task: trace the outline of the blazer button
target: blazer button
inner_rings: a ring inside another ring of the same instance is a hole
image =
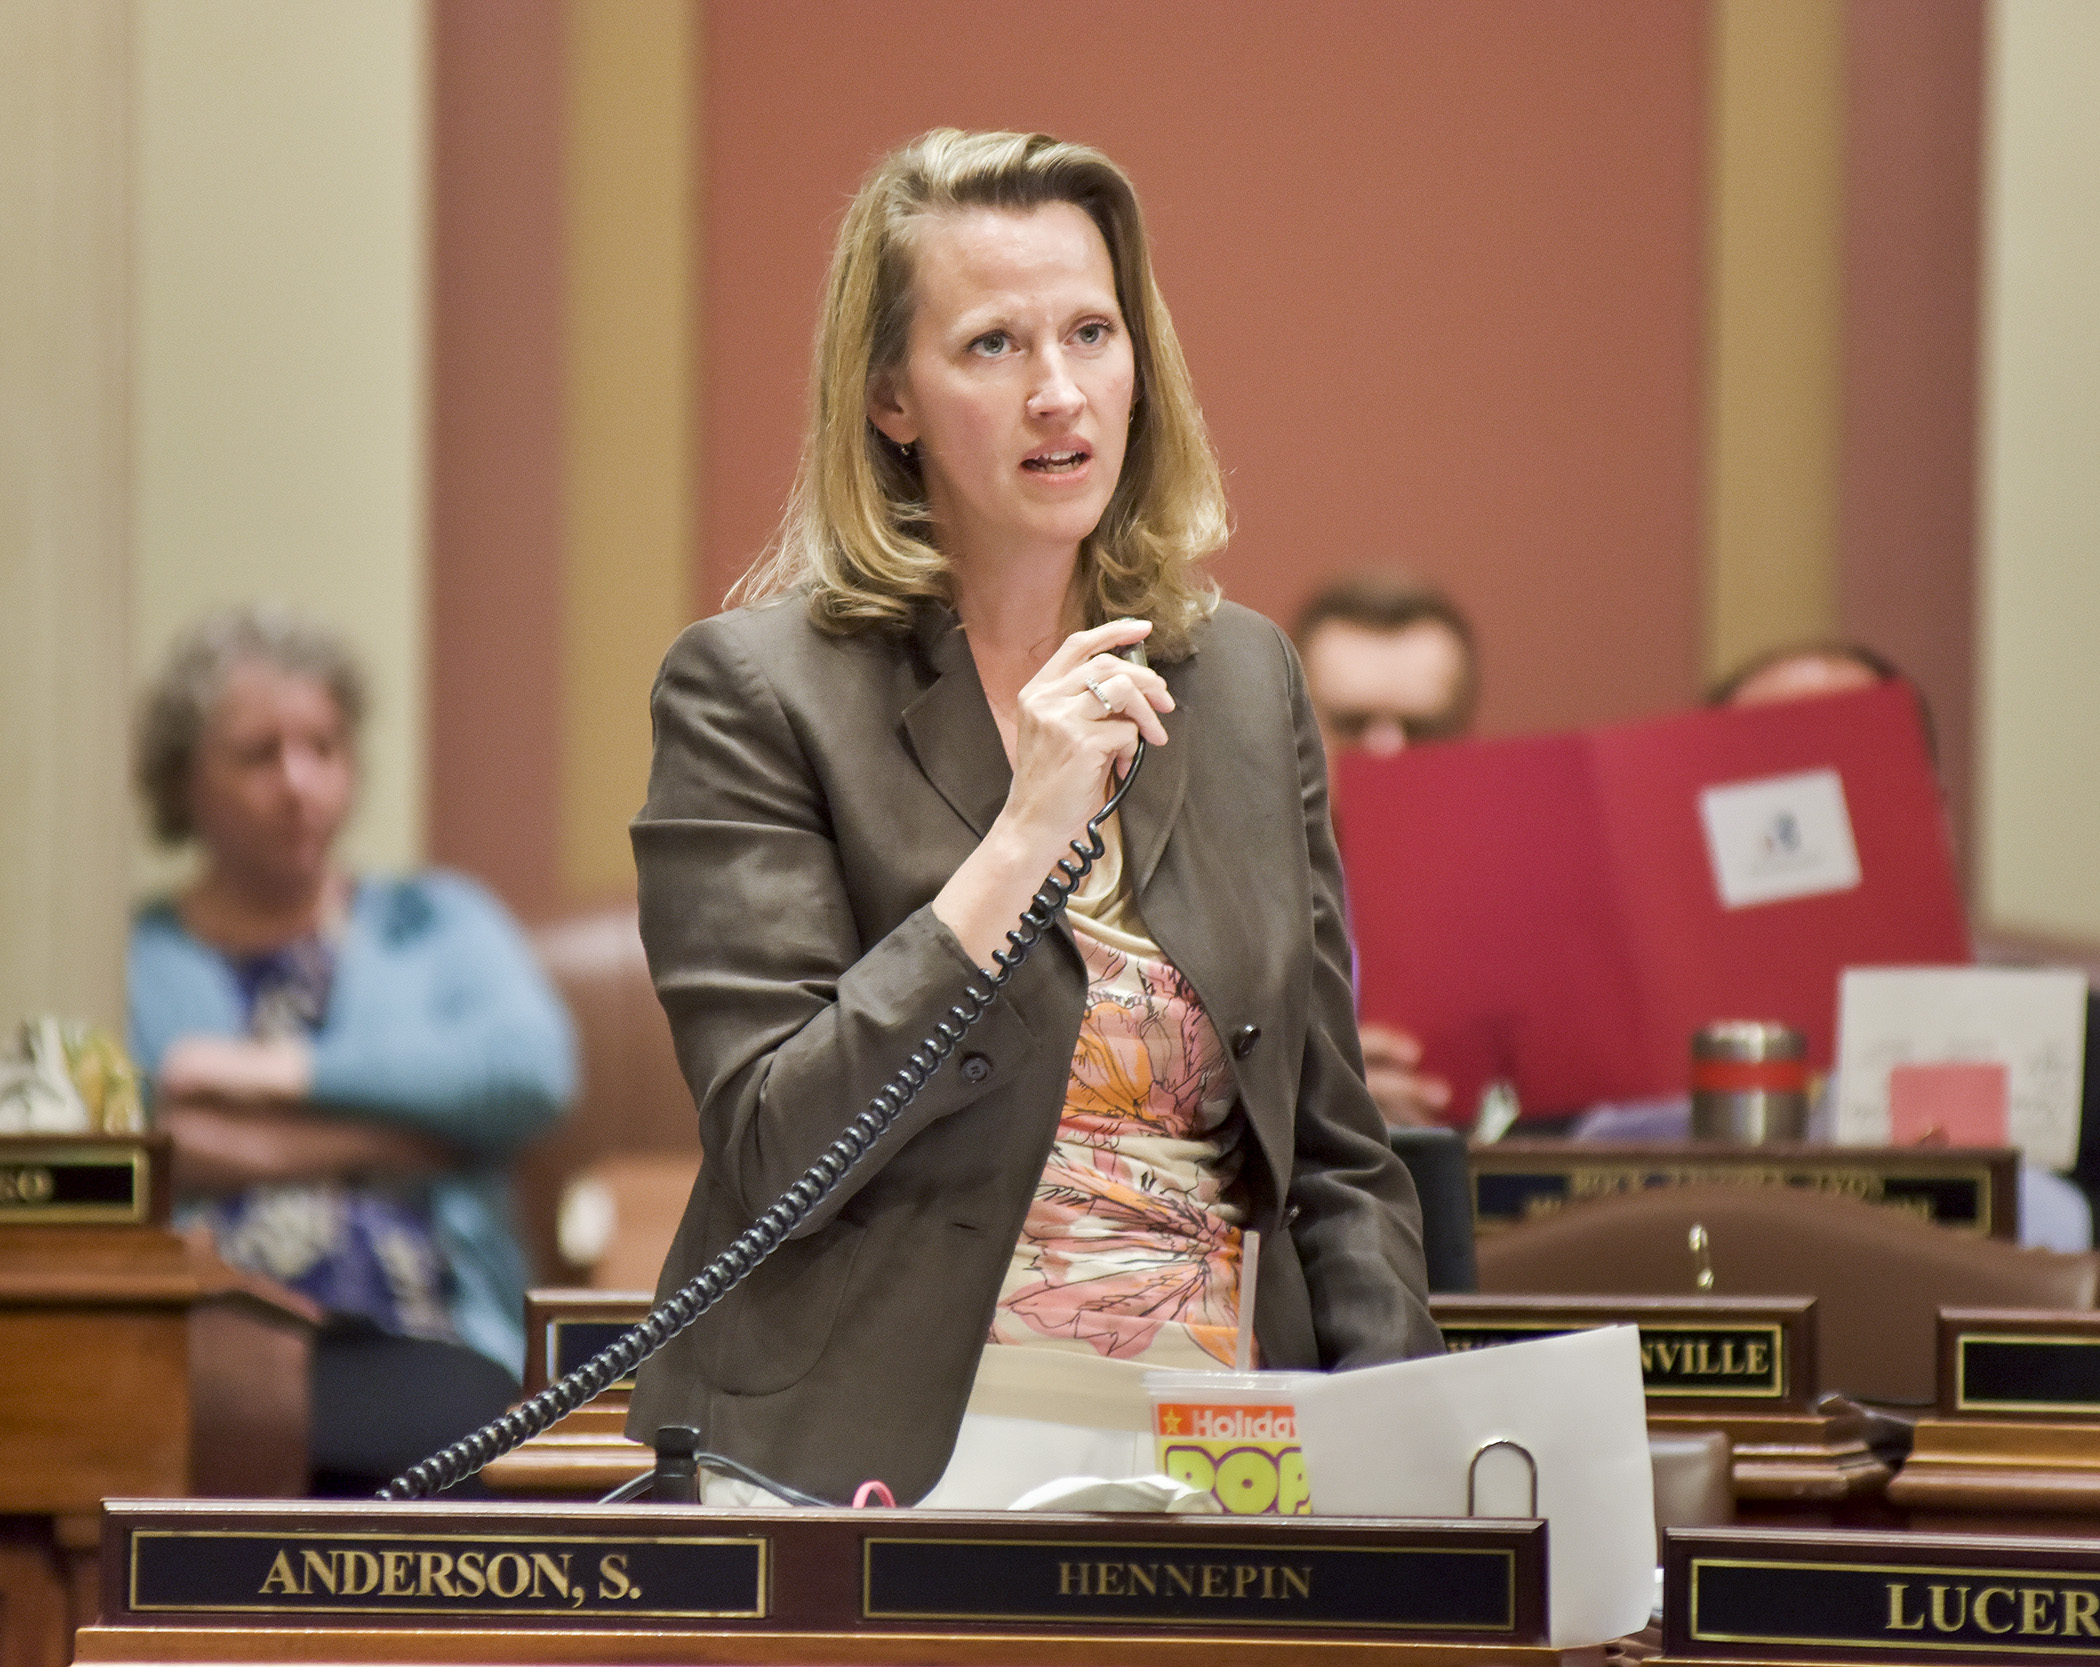
[[[1230,1045],[1234,1058],[1243,1060],[1251,1053],[1261,1038],[1261,1029],[1258,1025],[1248,1024],[1240,1027],[1233,1034]]]
[[[971,1052],[963,1055],[960,1065],[962,1077],[969,1084],[976,1085],[984,1083],[993,1074],[992,1062],[983,1053]]]

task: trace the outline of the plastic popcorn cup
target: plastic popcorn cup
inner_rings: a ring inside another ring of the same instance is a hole
[[[1156,1371],[1145,1374],[1145,1387],[1152,1402],[1158,1467],[1162,1473],[1211,1494],[1227,1514],[1296,1515],[1312,1512],[1305,1469],[1296,1431],[1295,1388],[1304,1373]]]

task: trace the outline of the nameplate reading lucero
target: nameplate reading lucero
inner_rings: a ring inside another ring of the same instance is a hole
[[[479,1531],[419,1530],[413,1521],[374,1529],[288,1520],[213,1527],[131,1527],[125,1537],[123,1608],[129,1615],[172,1614],[266,1617],[414,1616],[419,1623],[493,1622],[506,1617],[547,1616],[613,1622],[764,1617],[767,1609],[769,1543],[765,1538],[664,1532],[607,1534],[535,1532],[531,1522]]]
[[[1622,1323],[1638,1326],[1645,1391],[1651,1402],[1758,1402],[1760,1410],[1807,1406],[1815,1394],[1814,1299],[1488,1296],[1432,1296],[1431,1309],[1450,1351],[1459,1352]]]
[[[1448,1525],[1458,1533],[1427,1529],[1416,1543],[1375,1543],[1312,1531],[1157,1539],[1110,1535],[1067,1538],[870,1536],[863,1544],[863,1620],[875,1621],[1220,1627],[1231,1631],[1303,1628],[1543,1642],[1543,1524],[1495,1523],[1501,1543],[1463,1543],[1467,1525]]]
[[[1665,1656],[1672,1661],[1755,1659],[1779,1655],[1790,1661],[1985,1659],[2100,1661],[2100,1542],[1944,1535],[1672,1530],[1665,1557]]]
[[[166,1136],[66,1137],[0,1136],[0,1225],[145,1225],[165,1220]]]

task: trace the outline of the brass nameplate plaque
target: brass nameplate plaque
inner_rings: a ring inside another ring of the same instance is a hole
[[[1699,1154],[1697,1147],[1623,1156],[1571,1141],[1563,1151],[1485,1149],[1471,1156],[1476,1228],[1486,1232],[1532,1220],[1591,1199],[1661,1187],[1721,1185],[1781,1186],[1829,1193],[1895,1209],[1936,1224],[1985,1236],[2010,1236],[2008,1223],[1998,1220],[1998,1188],[1990,1159],[1952,1154],[1926,1161],[1898,1152],[1839,1155],[1826,1148],[1814,1153],[1771,1155],[1752,1148],[1739,1153]]]
[[[1904,1661],[1928,1657],[2035,1661],[2100,1659],[2100,1544],[1982,1537],[1696,1532],[1670,1534],[1665,1597],[1665,1656],[1859,1660],[1863,1653]]]
[[[598,1319],[557,1318],[546,1322],[545,1337],[548,1382],[557,1381],[583,1365],[616,1342],[646,1315],[646,1309],[631,1320],[613,1321]],[[607,1387],[616,1390],[633,1390],[635,1380],[632,1373]]]
[[[1954,1337],[1954,1412],[2053,1415],[2100,1417],[2100,1334],[1963,1332]]]
[[[1645,1392],[1650,1399],[1783,1399],[1789,1392],[1784,1325],[1768,1322],[1679,1323],[1638,1321]],[[1585,1322],[1498,1320],[1487,1322],[1455,1321],[1441,1324],[1448,1351],[1457,1352],[1560,1335],[1617,1322],[1603,1319]]]
[[[484,1622],[511,1615],[553,1615],[600,1620],[762,1618],[767,1612],[769,1541],[758,1537],[413,1533],[137,1528],[129,1533],[126,1600],[129,1611],[273,1615],[413,1615],[434,1621]]]
[[[1416,1634],[1495,1635],[1518,1642],[1518,1555],[1509,1548],[1337,1545],[1271,1538],[1239,1544],[1098,1540],[869,1538],[863,1544],[863,1617],[868,1620],[966,1623],[1041,1622],[1122,1626],[1229,1626],[1232,1630],[1300,1627]]]
[[[0,1144],[0,1224],[35,1225],[137,1225],[153,1219],[151,1152],[144,1142],[114,1141],[92,1144],[17,1139]]]

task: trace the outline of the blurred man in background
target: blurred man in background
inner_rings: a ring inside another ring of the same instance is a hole
[[[1413,744],[1460,738],[1470,731],[1479,691],[1473,626],[1444,593],[1392,573],[1370,572],[1348,577],[1314,594],[1299,614],[1294,634],[1331,765],[1347,750],[1388,757]],[[1374,1024],[1360,1027],[1368,1085],[1387,1122],[1398,1127],[1437,1124],[1452,1098],[1448,1081],[1420,1071],[1421,1044],[1405,1031]]]
[[[1376,756],[1388,756],[1411,744],[1463,737],[1471,728],[1478,692],[1474,633],[1464,614],[1442,592],[1388,573],[1366,573],[1344,579],[1316,593],[1301,610],[1294,634],[1331,759],[1354,747]]]

